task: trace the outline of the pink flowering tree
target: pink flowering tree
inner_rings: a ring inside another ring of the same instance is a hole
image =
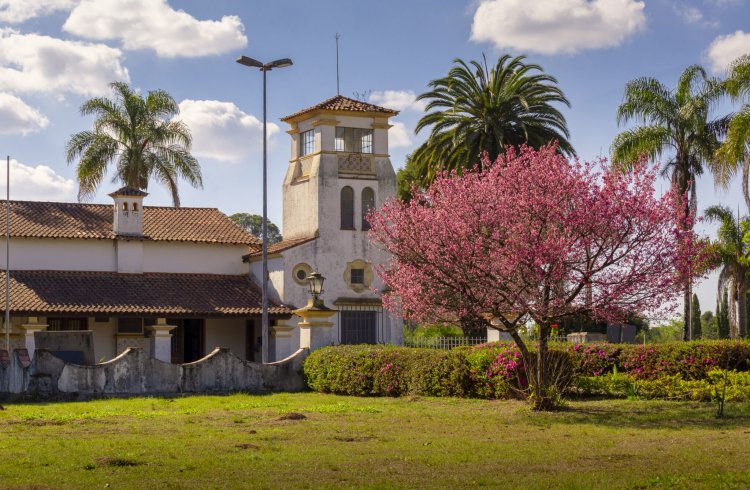
[[[692,272],[698,250],[689,231],[675,220],[681,199],[674,191],[657,198],[654,187],[657,169],[639,163],[632,173],[624,174],[608,170],[601,162],[593,164],[567,160],[552,145],[539,149],[508,150],[494,162],[484,162],[482,171],[465,172],[463,176],[444,174],[426,191],[415,191],[410,203],[390,201],[370,217],[372,241],[392,254],[390,262],[377,271],[389,289],[384,295],[385,307],[417,321],[448,321],[464,318],[490,318],[512,336],[522,354],[527,369],[533,405],[540,410],[553,407],[556,396],[548,378],[548,339],[551,325],[564,318],[580,314],[613,321],[623,320],[627,311],[654,312],[674,308],[681,281]],[[538,355],[532,356],[517,330],[531,318],[539,327]]]

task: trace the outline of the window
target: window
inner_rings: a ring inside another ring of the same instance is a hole
[[[138,210],[138,204],[134,202],[132,205],[132,210],[135,212],[139,211]]]
[[[357,310],[351,311],[343,310],[339,312],[340,318],[340,343],[345,344],[373,344],[377,343],[377,337],[379,318],[379,311]]]
[[[307,155],[313,153],[315,147],[314,130],[308,130],[300,134],[300,156]]]
[[[373,153],[372,144],[373,133],[372,129],[340,127],[336,127],[335,140],[335,150],[356,153]]]
[[[362,224],[361,229],[366,231],[370,229],[370,225],[366,218],[369,212],[374,209],[375,205],[375,194],[372,188],[367,187],[362,190]]]
[[[127,202],[123,202],[122,205],[123,212],[124,211],[128,211],[128,206]]]
[[[48,326],[47,331],[67,331],[88,330],[88,318],[83,317],[81,318],[58,318],[48,317],[47,320]]]
[[[352,268],[350,274],[350,280],[351,284],[357,284],[364,285],[364,269],[358,268]]]
[[[296,277],[299,281],[303,281],[307,278],[307,274],[305,270],[301,269],[298,269],[296,273]]]
[[[348,186],[341,189],[341,230],[354,230],[354,192],[352,188]]]

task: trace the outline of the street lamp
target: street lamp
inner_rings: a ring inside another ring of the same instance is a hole
[[[308,284],[310,293],[313,299],[313,307],[317,307],[319,304],[319,297],[323,292],[323,284],[325,280],[324,276],[317,272],[312,272],[308,277]]]
[[[255,59],[244,56],[241,56],[235,61],[242,65],[253,68],[258,68],[263,74],[263,194],[262,239],[262,362],[267,364],[268,360],[269,330],[268,307],[268,256],[267,252],[268,244],[267,221],[267,121],[266,108],[267,104],[266,89],[266,73],[274,68],[283,68],[293,65],[292,60],[288,58],[279,59],[265,64]]]

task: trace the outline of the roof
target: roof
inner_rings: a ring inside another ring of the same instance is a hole
[[[127,196],[144,197],[148,195],[148,193],[139,189],[129,186],[125,186],[109,194],[110,197],[121,196]]]
[[[281,119],[282,121],[287,122],[300,116],[317,111],[338,111],[353,112],[380,113],[391,116],[398,114],[398,111],[338,95],[327,99],[322,102],[292,114]]]
[[[261,314],[262,297],[260,289],[245,275],[180,274],[161,273],[126,274],[114,272],[54,271],[11,271],[11,311],[15,313],[40,314],[93,314],[159,316],[196,316],[200,317],[231,316],[245,316]],[[291,315],[291,309],[269,301],[269,313],[275,315]],[[0,284],[5,282],[5,272],[0,272]],[[3,295],[0,306],[4,312],[5,300]]]
[[[280,253],[284,251],[314,240],[319,237],[316,234],[315,236],[305,237],[281,241],[268,246],[267,254],[271,254]],[[262,249],[258,248],[250,253],[243,256],[243,261],[247,262],[250,258],[262,256]]]
[[[113,231],[113,205],[45,202],[33,201],[11,201],[11,236],[25,238],[113,239],[117,236]],[[246,245],[255,246],[261,242],[215,208],[184,208],[143,206],[144,239],[159,241],[175,241]],[[5,214],[5,201],[0,203],[0,216]]]

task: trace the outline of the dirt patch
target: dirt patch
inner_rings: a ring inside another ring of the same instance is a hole
[[[367,442],[375,438],[371,436],[334,436],[333,439],[342,442]]]
[[[123,467],[132,467],[142,465],[146,463],[128,458],[114,457],[103,457],[96,460],[98,466]]]
[[[254,444],[250,443],[241,443],[239,444],[235,444],[234,448],[241,450],[246,450],[251,449],[256,450],[260,449],[260,447]]]
[[[291,412],[284,414],[277,418],[278,421],[282,421],[291,420],[293,421],[304,420],[308,418],[303,414],[296,412]]]

